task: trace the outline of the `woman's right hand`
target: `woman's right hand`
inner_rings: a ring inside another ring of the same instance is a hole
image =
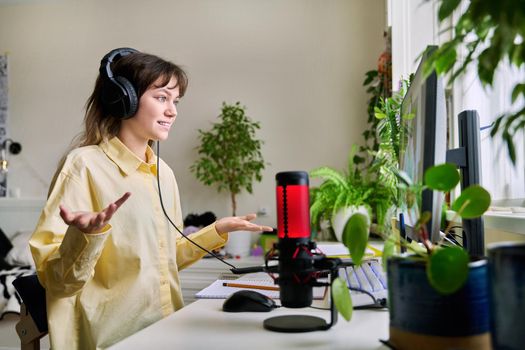
[[[113,203],[109,204],[106,208],[99,212],[83,212],[85,211],[72,212],[62,205],[60,205],[60,215],[66,224],[75,227],[82,232],[89,234],[94,234],[102,232],[103,228],[107,225],[113,215],[124,202],[129,198],[131,194],[130,192],[126,192],[125,194]]]

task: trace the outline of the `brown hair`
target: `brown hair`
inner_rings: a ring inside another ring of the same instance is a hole
[[[179,89],[180,97],[182,97],[187,89],[188,81],[186,73],[178,66],[154,55],[138,52],[124,56],[113,63],[111,68],[115,76],[121,76],[129,80],[135,89],[138,100],[143,95],[148,88],[160,78],[161,82],[160,86],[166,86],[172,77],[176,78]],[[121,126],[121,119],[117,117],[112,116],[105,111],[102,104],[101,95],[103,81],[99,74],[96,81],[94,90],[86,104],[86,112],[84,120],[85,129],[76,139],[72,144],[76,147],[99,144],[103,140],[112,138],[118,134]]]

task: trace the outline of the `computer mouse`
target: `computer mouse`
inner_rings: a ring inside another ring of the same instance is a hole
[[[269,297],[256,291],[250,290],[241,290],[234,293],[227,298],[223,304],[223,311],[228,312],[268,312],[272,310],[277,307],[275,301]]]

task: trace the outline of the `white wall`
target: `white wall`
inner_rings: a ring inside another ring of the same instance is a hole
[[[67,148],[73,136],[80,131],[84,104],[93,87],[101,56],[115,47],[128,46],[159,55],[183,66],[190,76],[190,87],[179,108],[179,116],[169,140],[161,144],[161,155],[174,170],[181,188],[184,213],[212,210],[220,217],[230,213],[229,197],[199,183],[188,169],[196,157],[197,128],[207,128],[219,113],[222,100],[231,103],[239,101],[246,106],[248,115],[263,125],[258,135],[264,141],[263,154],[268,164],[262,183],[256,185],[254,195],[242,194],[239,200],[239,213],[257,211],[261,205],[270,209],[270,215],[259,222],[275,225],[274,173],[286,170],[308,170],[323,165],[344,168],[351,144],[362,141],[361,133],[366,127],[366,93],[361,85],[366,71],[375,68],[377,58],[383,49],[383,32],[385,24],[385,4],[383,0],[158,0],[144,1],[124,0],[56,1],[17,1],[0,2],[0,52],[8,52],[10,64],[10,136],[24,145],[22,155],[11,157],[10,188],[19,187],[23,197],[45,196],[48,184],[59,158]]]

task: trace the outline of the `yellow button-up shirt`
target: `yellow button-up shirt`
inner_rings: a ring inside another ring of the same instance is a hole
[[[142,161],[116,137],[98,145],[82,147],[70,152],[56,178],[30,243],[40,282],[46,290],[48,321],[51,347],[56,350],[67,349],[98,349],[105,348],[170,314],[183,306],[183,302],[178,272],[206,254],[182,237],[169,223],[162,211],[156,181],[156,157],[148,146],[146,162]],[[120,207],[101,234],[86,234],[71,226],[67,226],[59,215],[59,203],[74,211],[100,211],[128,191],[132,193],[131,197]],[[160,160],[160,177],[164,206],[176,225],[182,230],[182,218],[178,187],[172,170]],[[216,249],[226,243],[227,235],[219,235],[213,224],[190,236],[195,242],[209,249]]]

